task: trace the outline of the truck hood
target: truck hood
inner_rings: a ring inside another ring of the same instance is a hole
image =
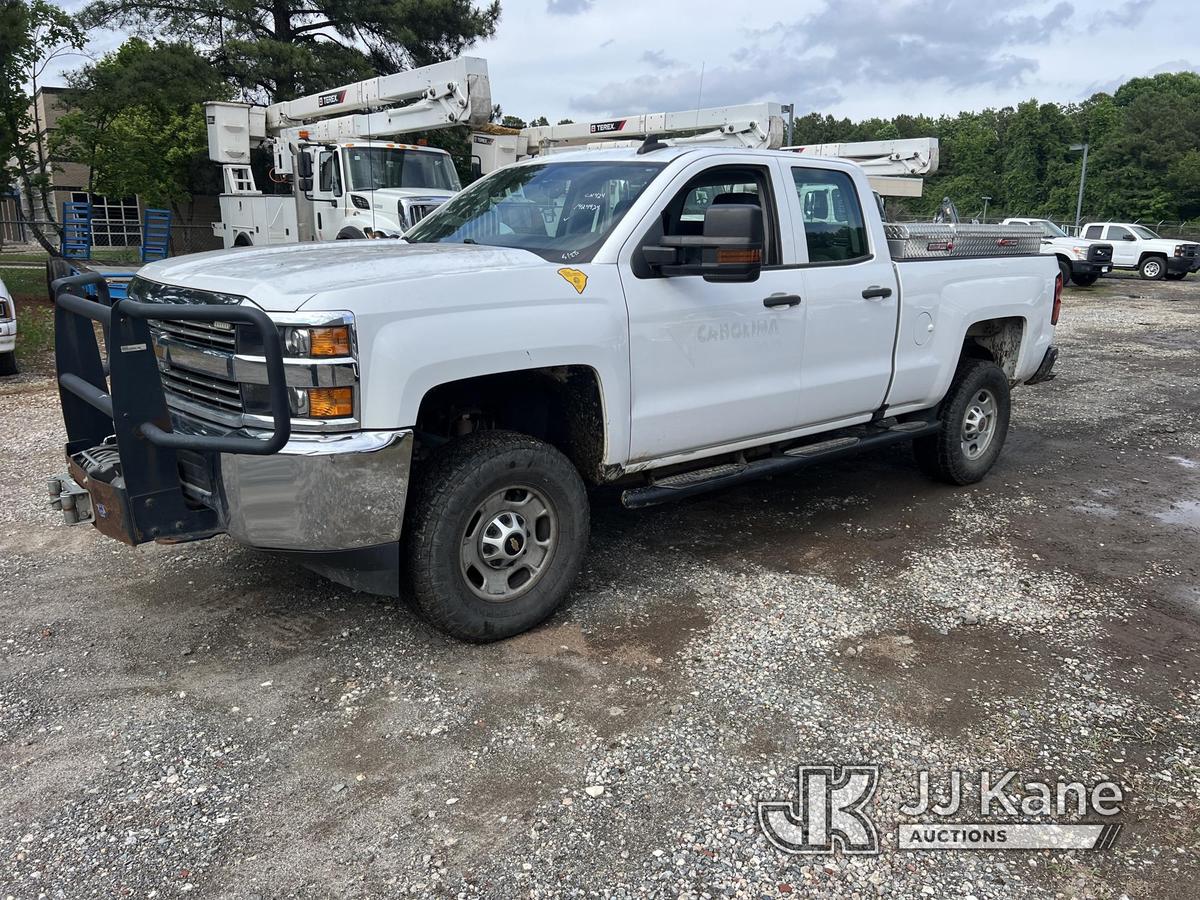
[[[412,279],[451,276],[466,272],[546,266],[551,264],[529,251],[479,245],[449,244],[409,244],[396,240],[343,241],[293,244],[259,248],[245,248],[201,253],[154,262],[142,268],[138,275],[151,281],[185,288],[244,296],[266,311],[294,312],[315,295],[366,286],[379,286]]]
[[[1060,237],[1056,238],[1043,238],[1043,244],[1068,251],[1077,249],[1087,251],[1090,247],[1092,243],[1109,243],[1104,241],[1089,241],[1068,237]]]

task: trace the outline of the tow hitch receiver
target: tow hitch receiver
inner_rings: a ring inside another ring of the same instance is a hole
[[[222,530],[217,510],[185,498],[177,451],[187,450],[211,456],[222,453],[264,455],[278,453],[290,436],[290,413],[279,332],[268,316],[256,307],[149,303],[125,299],[112,301],[102,274],[90,273],[55,280],[52,285],[55,301],[55,354],[63,416],[68,438],[65,448],[69,473],[50,480],[51,506],[61,509],[68,524],[91,522],[104,534],[131,545],[152,541],[178,541],[210,536]],[[273,429],[266,436],[184,434],[173,431],[148,321],[221,321],[258,330],[266,364]],[[107,369],[102,363],[94,322],[100,322],[107,352]],[[98,299],[81,296],[93,285]]]

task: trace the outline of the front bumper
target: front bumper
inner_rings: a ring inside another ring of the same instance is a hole
[[[305,436],[296,435],[276,454],[264,457],[221,453],[214,479],[219,521],[234,540],[261,549],[320,552],[349,550],[396,542],[400,537],[409,480],[413,442],[411,429]]]
[[[1073,260],[1071,264],[1072,274],[1089,275],[1101,275],[1110,272],[1112,268],[1111,262],[1102,263],[1083,260]]]
[[[1197,270],[1200,266],[1200,257],[1177,256],[1167,257],[1166,264],[1166,269],[1168,273],[1173,274],[1187,273]]]
[[[15,351],[16,335],[16,324],[15,320],[9,320],[7,321],[0,321],[0,353],[5,353]]]

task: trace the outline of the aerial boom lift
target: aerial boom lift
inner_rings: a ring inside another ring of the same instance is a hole
[[[462,57],[422,68],[370,79],[264,107],[241,103],[212,102],[205,105],[211,159],[223,165],[222,221],[213,225],[226,247],[400,234],[461,188],[450,156],[440,149],[388,140],[401,135],[461,125],[476,126],[487,122],[492,106],[486,62],[480,58]],[[271,181],[292,186],[292,194],[265,194],[258,188],[250,162],[252,148],[267,147],[272,155]]]

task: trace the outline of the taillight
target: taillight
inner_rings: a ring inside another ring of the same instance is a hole
[[[1062,294],[1064,285],[1061,273],[1055,278],[1054,298],[1051,319],[1051,325],[1057,325],[1059,318],[1061,308]]]

